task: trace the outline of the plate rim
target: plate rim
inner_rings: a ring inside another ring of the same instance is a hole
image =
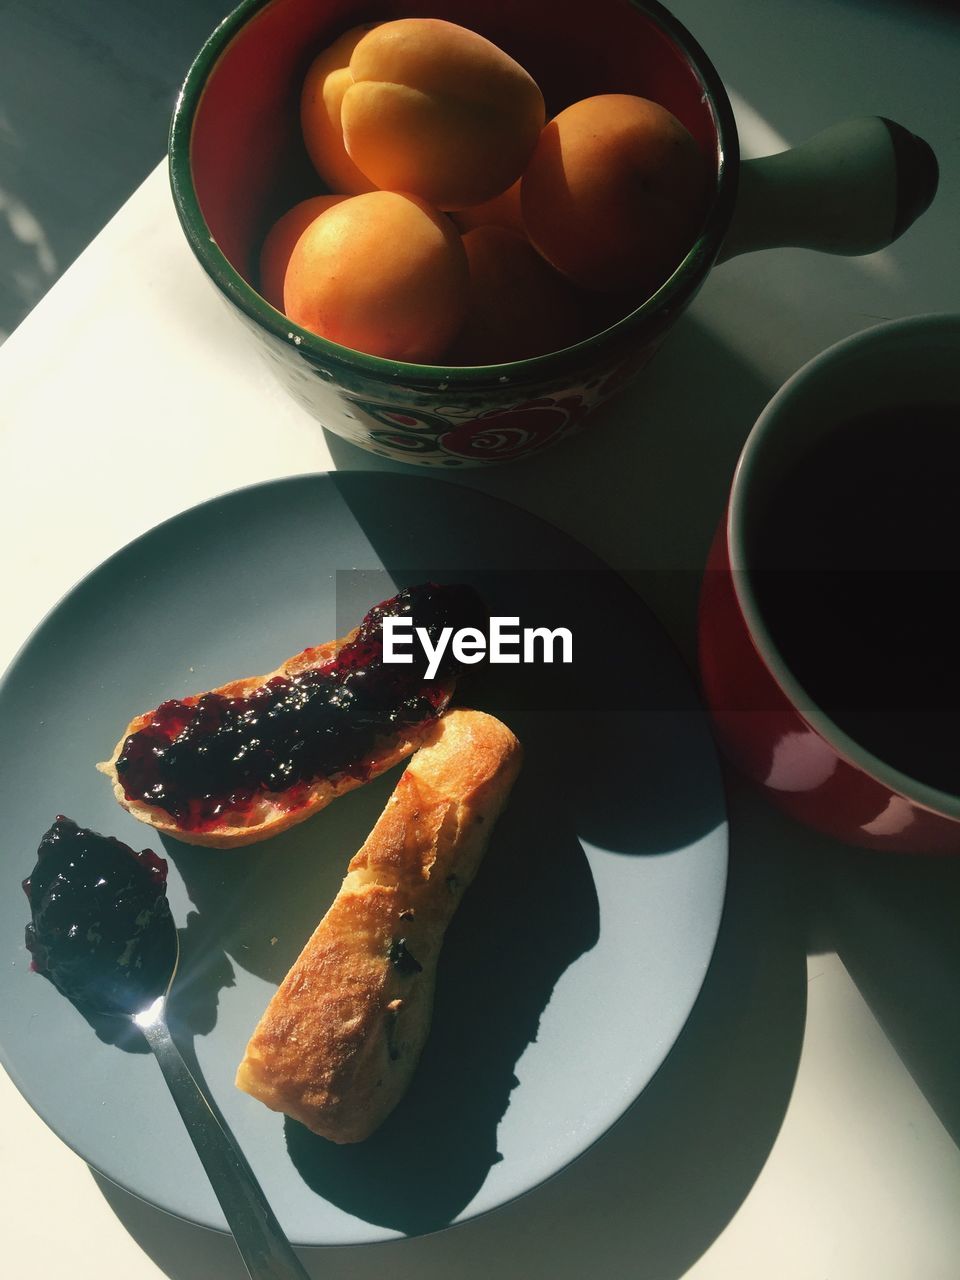
[[[332,472],[307,471],[256,481],[217,493],[169,515],[134,536],[78,577],[38,619],[0,674],[0,702],[21,661],[61,608],[93,578],[169,527],[208,508],[243,500],[244,496],[297,486],[321,488],[342,476],[394,483],[419,483],[453,492],[467,488],[482,502],[508,508],[577,547],[599,570],[614,576],[631,599],[643,610],[664,646],[669,649],[694,699],[705,728],[716,770],[720,819],[707,835],[722,840],[715,911],[711,911],[710,938],[691,998],[678,1008],[676,1027],[656,1065],[631,1098],[572,1157],[564,1158],[554,1169],[513,1193],[499,1196],[494,1204],[472,1208],[484,1185],[480,1184],[470,1202],[449,1223],[410,1232],[358,1217],[334,1203],[335,1208],[367,1229],[366,1239],[290,1240],[297,1248],[355,1248],[436,1235],[488,1216],[545,1186],[576,1164],[624,1120],[669,1059],[699,999],[717,947],[728,889],[730,840],[728,799],[720,762],[701,693],[680,648],[648,603],[617,568],[607,563],[596,551],[551,521],[508,498],[444,477],[351,469]],[[32,1112],[95,1173],[127,1195],[181,1221],[229,1237],[231,1231],[222,1224],[190,1215],[134,1190],[80,1150],[53,1119],[33,1101],[29,1087],[15,1067],[0,1036],[0,1065]]]

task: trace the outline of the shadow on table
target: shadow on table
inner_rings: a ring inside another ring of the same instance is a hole
[[[793,866],[794,913],[804,926],[806,953],[836,952],[908,1072],[953,1140],[960,1147],[960,1001],[956,998],[960,965],[960,856],[888,854],[841,844],[780,815],[763,796],[754,793],[750,807],[779,832],[780,847]]]
[[[638,589],[690,660],[692,654],[700,569],[725,506],[735,463],[747,434],[775,388],[744,362],[712,331],[687,312],[672,331],[653,361],[625,391],[595,412],[583,433],[525,461],[494,467],[435,470],[391,462],[355,446],[326,430],[324,436],[338,471],[371,471],[425,477],[475,488],[512,502],[548,519],[617,568]],[[481,527],[475,533],[479,544],[487,532]]]
[[[960,974],[960,857],[899,856],[837,847],[832,852],[828,925],[832,935],[832,944],[902,1060],[955,1143],[960,1147],[960,1002],[957,991]]]

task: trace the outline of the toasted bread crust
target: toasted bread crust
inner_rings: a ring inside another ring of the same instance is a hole
[[[117,773],[116,765],[128,737],[150,724],[155,708],[136,716],[124,730],[109,760],[99,763],[96,767],[110,778],[117,802],[135,817],[160,832],[192,845],[224,849],[243,846],[270,838],[309,818],[337,798],[391,768],[414,752],[436,721],[430,720],[420,727],[381,739],[370,757],[363,761],[361,776],[343,774],[317,779],[308,786],[305,800],[302,790],[298,790],[295,806],[285,792],[265,793],[243,810],[225,811],[223,823],[213,828],[192,830],[181,827],[167,810],[127,798]],[[330,660],[358,634],[355,630],[343,638],[303,650],[270,673],[235,680],[210,691],[228,698],[244,697],[277,676],[291,678]],[[191,705],[205,694],[185,696],[181,701]],[[447,700],[452,692],[453,681],[442,684]]]
[[[437,960],[448,923],[478,868],[493,827],[519,771],[522,753],[515,735],[495,718],[476,711],[454,710],[439,720],[405,771],[370,836],[352,860],[339,893],[271,1001],[251,1039],[237,1073],[236,1085],[273,1109],[291,1115],[316,1133],[339,1143],[359,1142],[373,1132],[398,1102],[410,1082],[429,1031]]]

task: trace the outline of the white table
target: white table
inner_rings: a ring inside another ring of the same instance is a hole
[[[957,867],[877,863],[791,826],[740,783],[731,782],[732,875],[727,915],[705,991],[678,1045],[632,1112],[576,1165],[524,1199],[472,1224],[432,1237],[369,1249],[304,1252],[308,1269],[333,1280],[559,1277],[666,1280],[953,1280],[960,1271],[960,1053],[955,996],[960,960],[941,907],[960,887]],[[636,582],[690,657],[696,582],[742,439],[773,388],[815,351],[884,317],[960,308],[960,151],[956,88],[960,27],[945,9],[884,3],[678,0],[674,8],[712,55],[734,98],[747,155],[776,150],[850,114],[887,114],[929,139],[941,159],[941,189],[933,208],[899,245],[869,258],[849,261],[779,250],[718,268],[640,386],[606,413],[606,423],[533,464],[452,477],[523,504],[574,534]],[[276,384],[195,264],[180,234],[160,166],[0,351],[0,537],[6,550],[0,663],[3,667],[44,612],[88,569],[154,523],[214,494],[271,477],[324,469],[390,467],[324,433]],[[48,1130],[0,1074],[0,1166],[3,1172],[3,1274],[78,1280],[238,1280],[244,1274],[229,1240],[169,1218],[99,1179]]]

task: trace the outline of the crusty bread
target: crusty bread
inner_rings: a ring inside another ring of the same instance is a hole
[[[275,1110],[287,1113],[315,1132],[338,1143],[358,1142],[371,1134],[395,1106],[409,1085],[429,1030],[437,961],[447,925],[480,863],[495,821],[503,808],[520,767],[521,747],[509,729],[491,716],[471,710],[453,710],[439,721],[406,769],[371,834],[351,862],[338,895],[272,999],[248,1045],[236,1077],[237,1086]]]
[[[269,838],[310,817],[338,797],[391,768],[415,751],[435,721],[379,739],[373,753],[355,773],[317,779],[308,786],[305,799],[301,788],[292,797],[284,792],[264,792],[248,807],[236,811],[225,810],[220,824],[213,828],[192,830],[181,827],[173,816],[164,809],[127,798],[115,767],[128,736],[146,727],[155,713],[151,710],[134,718],[123,732],[110,759],[96,766],[112,780],[116,800],[136,818],[185,843],[225,849],[249,844]],[[210,691],[228,698],[243,697],[277,676],[293,677],[330,660],[359,633],[355,629],[346,637],[304,650],[268,674],[235,680]],[[442,708],[450,698],[454,681],[436,682],[443,695]],[[192,705],[204,695],[196,694],[180,700]]]

